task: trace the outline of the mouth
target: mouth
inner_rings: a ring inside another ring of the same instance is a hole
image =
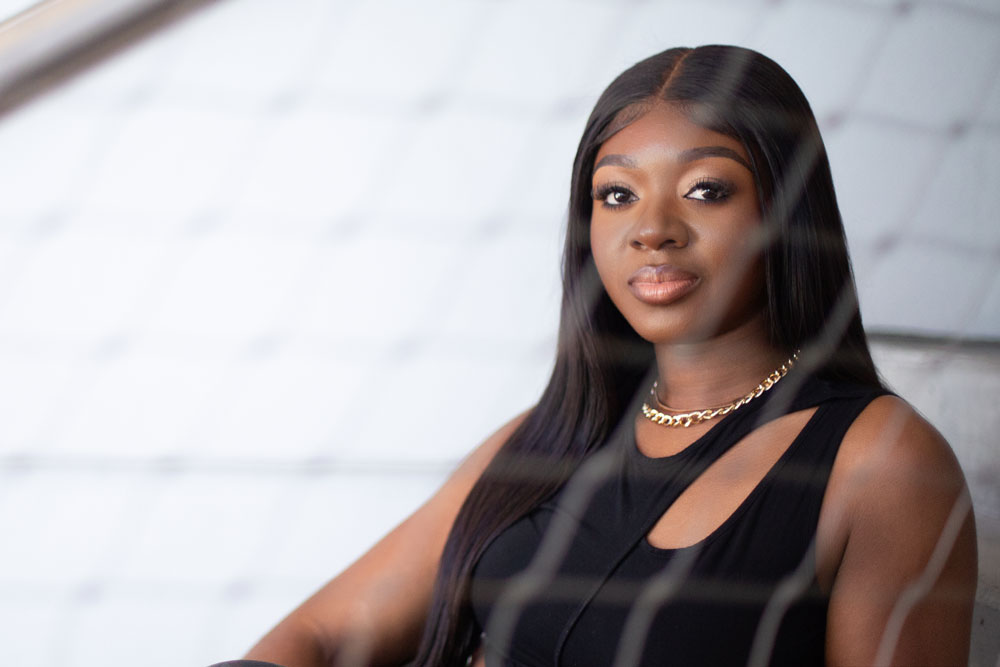
[[[629,289],[638,300],[644,303],[661,306],[669,304],[682,298],[692,291],[699,282],[699,276],[669,265],[644,266],[632,274],[628,280]]]

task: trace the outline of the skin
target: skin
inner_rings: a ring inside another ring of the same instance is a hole
[[[287,667],[317,667],[329,665],[401,665],[416,652],[432,593],[433,583],[446,538],[461,504],[487,464],[524,418],[519,415],[480,445],[469,455],[435,495],[346,570],[329,582],[266,635],[245,657],[278,663]]]
[[[608,294],[635,330],[654,345],[660,376],[660,399],[678,410],[726,404],[750,391],[791,353],[769,346],[762,318],[763,282],[759,253],[760,211],[747,153],[739,141],[695,125],[676,107],[659,103],[603,144],[595,162],[591,243],[595,262]],[[975,529],[964,478],[947,442],[904,401],[887,395],[873,401],[850,427],[839,450],[823,502],[817,533],[816,577],[830,598],[826,654],[829,665],[966,665],[976,578]],[[298,667],[351,664],[402,664],[416,651],[444,541],[463,500],[491,458],[523,419],[521,414],[476,448],[437,494],[347,570],[325,586],[260,641],[247,657]],[[652,545],[663,548],[685,547],[706,538],[731,515],[781,456],[815,410],[791,413],[754,431],[716,462],[682,494],[646,536]],[[636,445],[648,457],[677,453],[708,430],[713,422],[686,429],[668,429],[637,416]],[[673,266],[674,285],[635,286],[634,275],[645,266]]]

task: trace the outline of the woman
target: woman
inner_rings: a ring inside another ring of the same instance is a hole
[[[825,150],[809,105],[787,73],[761,54],[732,46],[668,50],[630,67],[607,88],[590,116],[574,162],[563,277],[564,287],[557,358],[550,382],[535,408],[511,421],[474,451],[432,499],[272,631],[246,657],[290,666],[327,664],[511,665],[794,664],[965,664],[976,575],[974,524],[963,477],[946,442],[904,402],[882,388],[867,347]]]

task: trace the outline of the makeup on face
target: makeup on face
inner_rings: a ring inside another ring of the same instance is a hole
[[[716,331],[737,325],[759,311],[764,286],[758,250],[749,242],[759,231],[759,205],[749,157],[739,141],[693,123],[677,108],[665,103],[657,105],[607,140],[597,154],[592,180],[591,244],[594,260],[608,295],[638,333],[651,340],[665,340]]]

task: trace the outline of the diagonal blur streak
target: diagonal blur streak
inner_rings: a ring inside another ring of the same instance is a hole
[[[102,61],[181,19],[192,12],[219,0],[45,0],[0,23],[0,119],[18,108]]]

